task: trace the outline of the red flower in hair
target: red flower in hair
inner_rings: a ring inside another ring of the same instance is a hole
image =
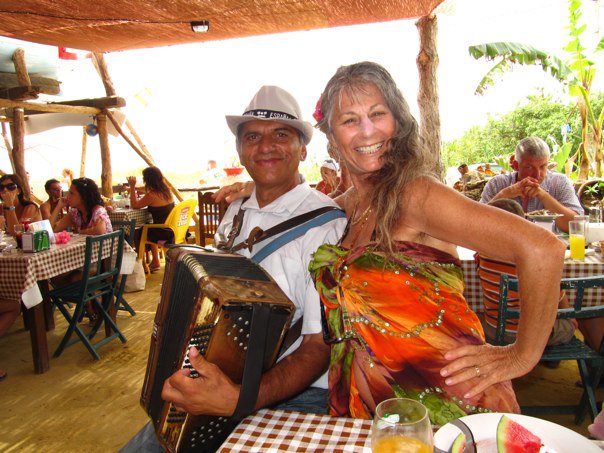
[[[320,122],[324,117],[321,107],[322,95],[321,95],[316,105],[315,111],[313,114],[313,118],[318,122]]]

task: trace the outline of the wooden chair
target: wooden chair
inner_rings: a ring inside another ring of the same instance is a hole
[[[166,219],[165,223],[161,224],[146,224],[142,227],[141,238],[139,246],[138,255],[144,265],[146,273],[149,273],[149,269],[145,259],[145,251],[148,244],[157,244],[160,248],[164,248],[166,244],[179,244],[186,243],[186,235],[194,212],[197,205],[197,201],[193,199],[189,199],[181,202],[174,207]],[[148,232],[153,229],[168,229],[172,231],[174,238],[170,241],[159,241],[155,243],[148,239]]]
[[[213,192],[206,191],[206,192],[199,191],[198,194],[199,216],[199,245],[204,245],[212,243],[219,224],[224,216],[228,206],[224,200],[217,204],[212,198]]]
[[[53,356],[58,357],[66,347],[71,345],[80,340],[96,360],[101,359],[96,349],[118,337],[123,344],[126,340],[109,313],[115,292],[123,256],[124,238],[123,229],[102,235],[86,237],[86,249],[82,280],[54,289],[49,292],[50,299],[57,307],[68,322],[68,328]],[[88,334],[84,333],[79,326],[79,322],[85,310],[87,303],[92,303],[95,307],[100,316]],[[94,344],[90,341],[96,334],[104,320],[106,328],[106,337]],[[69,340],[75,331],[77,338]],[[73,313],[70,307],[74,304]],[[106,258],[102,258],[103,254],[107,254]]]
[[[584,390],[579,404],[574,406],[532,406],[522,407],[522,412],[526,414],[574,414],[577,426],[583,422],[585,414],[588,409],[593,420],[599,412],[595,396],[595,390],[598,386],[604,366],[604,340],[597,350],[594,350],[582,341],[575,337],[570,342],[562,345],[545,347],[540,362],[567,360],[576,360]],[[585,288],[604,287],[604,276],[596,276],[581,278],[564,278],[561,282],[561,289],[576,290],[574,301],[570,308],[558,309],[557,319],[584,319],[604,316],[604,305],[589,307],[583,307],[583,299]],[[503,273],[500,278],[500,286],[498,316],[495,341],[495,345],[504,345],[505,326],[508,319],[516,319],[520,317],[521,309],[507,309],[508,291],[518,291],[518,280]]]
[[[111,222],[114,231],[120,229],[124,231],[124,238],[133,249],[134,247],[134,239],[136,226],[136,222],[135,218],[130,220],[114,220]],[[135,316],[136,312],[124,298],[123,296],[127,280],[127,275],[123,274],[120,278],[120,281],[116,288],[116,311],[120,310],[127,311],[131,316]]]

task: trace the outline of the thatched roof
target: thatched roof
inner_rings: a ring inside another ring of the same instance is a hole
[[[63,47],[68,47],[100,52],[105,52],[225,39],[267,34],[414,18],[430,14],[444,0],[99,0],[3,0],[0,4],[0,35],[21,40]],[[208,20],[210,24],[209,32],[204,34],[191,32],[190,21]]]

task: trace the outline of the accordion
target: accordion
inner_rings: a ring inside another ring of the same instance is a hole
[[[266,272],[259,266],[244,256],[190,246],[169,248],[166,258],[166,265],[160,301],[155,318],[146,373],[140,402],[151,418],[159,441],[167,452],[212,452],[218,449],[240,420],[253,411],[253,407],[240,408],[243,395],[254,392],[251,405],[255,404],[261,372],[273,366],[294,312],[294,305]],[[194,345],[207,360],[219,366],[230,379],[241,384],[241,394],[235,417],[197,416],[178,411],[171,404],[162,400],[161,395],[164,381],[180,368],[191,368],[191,378],[197,377],[188,360],[188,349]]]

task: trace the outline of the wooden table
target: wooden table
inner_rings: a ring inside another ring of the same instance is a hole
[[[244,419],[225,441],[218,451],[222,453],[239,452],[321,452],[325,451],[334,452],[356,452],[371,453],[370,440],[371,420],[355,419],[277,410],[263,409]]]
[[[147,223],[152,223],[152,218],[150,214],[146,208],[139,209],[125,208],[117,208],[111,211],[108,211],[108,215],[111,221],[119,220],[121,221],[125,220],[128,221],[134,219],[136,222],[136,228],[140,228]]]
[[[68,244],[52,244],[50,250],[34,253],[25,253],[20,250],[0,253],[0,293],[3,298],[15,301],[22,301],[27,310],[34,366],[34,371],[39,374],[46,372],[50,368],[46,330],[54,329],[54,319],[50,303],[41,304],[44,300],[43,293],[47,292],[49,279],[58,275],[83,267],[85,258],[86,240],[84,235],[74,235]],[[132,272],[135,254],[128,244],[124,242],[124,256],[121,273],[128,274]],[[7,242],[14,242],[13,238],[8,238]]]
[[[474,252],[468,249],[462,247],[458,247],[458,252],[461,262],[464,275],[465,288],[464,295],[471,309],[478,312],[482,312],[483,308],[482,289],[478,275],[474,258]],[[571,278],[604,275],[604,261],[601,254],[589,250],[588,254],[583,262],[566,259],[564,263],[563,274],[563,278]],[[585,291],[584,305],[591,306],[604,303],[604,288],[592,288]],[[567,290],[570,301],[574,295],[573,290]]]

